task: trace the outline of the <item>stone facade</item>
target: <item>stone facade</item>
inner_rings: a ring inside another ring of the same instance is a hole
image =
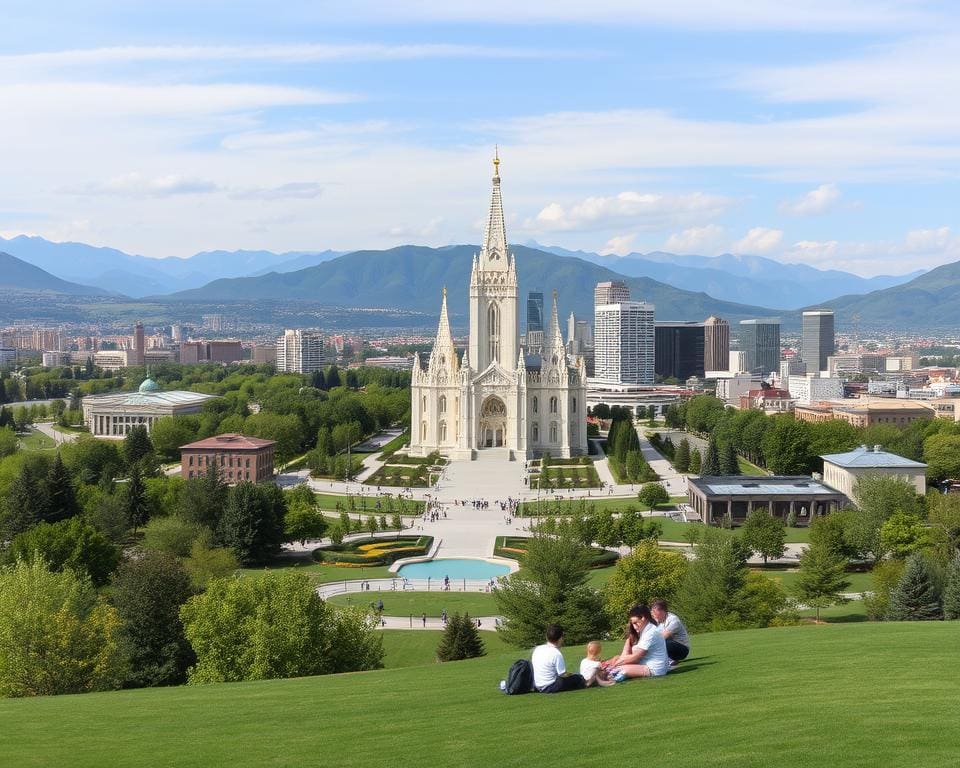
[[[522,349],[519,342],[518,286],[515,256],[508,251],[500,191],[499,159],[494,161],[493,189],[488,221],[481,251],[474,257],[469,290],[469,343],[462,360],[458,359],[450,328],[444,288],[437,338],[426,366],[415,356],[412,381],[410,454],[421,457],[437,451],[453,458],[475,458],[476,450],[501,449],[512,459],[533,458],[548,452],[555,457],[568,457],[587,453],[586,426],[586,370],[582,357],[568,355],[560,330],[555,291],[549,325],[544,331],[542,351],[533,355]]]

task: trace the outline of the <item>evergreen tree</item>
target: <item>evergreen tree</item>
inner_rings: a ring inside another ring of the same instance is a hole
[[[311,380],[311,386],[317,389],[322,390],[326,388],[326,384],[324,376],[323,371],[319,369],[313,372]]]
[[[336,365],[331,365],[327,370],[325,377],[325,381],[327,389],[332,389],[341,386],[341,381],[338,369]]]
[[[486,654],[485,648],[474,621],[466,614],[455,613],[453,616],[449,617],[439,645],[437,649],[437,659],[442,662],[455,661],[479,657]]]
[[[695,449],[691,449],[689,468],[688,471],[693,474],[701,474],[702,456],[700,450],[693,448]]]
[[[960,557],[955,557],[948,568],[946,583],[943,596],[943,607],[944,619],[951,620],[955,620],[960,619]]]
[[[229,488],[223,481],[218,463],[214,460],[203,477],[188,479],[182,487],[180,499],[180,514],[189,521],[205,526],[215,532],[223,513],[227,499]]]
[[[243,565],[266,563],[278,553],[284,540],[284,521],[286,509],[286,502],[281,489],[274,485],[260,485],[244,482],[232,487],[218,530],[219,541],[232,548]]]
[[[145,458],[153,454],[154,449],[145,425],[136,425],[130,429],[124,439],[123,448],[124,458],[128,467],[131,467]]]
[[[840,593],[848,587],[850,582],[845,579],[845,560],[825,543],[811,544],[801,555],[798,579],[793,589],[794,594],[802,603],[816,609],[816,622],[820,623],[820,610],[842,600]]]
[[[629,482],[636,483],[638,479],[640,471],[640,451],[632,450],[628,452],[626,459],[626,474]]]
[[[907,560],[903,576],[891,593],[887,619],[894,621],[940,620],[943,614],[937,587],[937,581],[926,559],[920,553],[914,553]]]
[[[704,476],[716,476],[721,474],[721,471],[716,440],[712,434],[709,439],[707,447],[702,459],[700,474]]]
[[[46,517],[49,508],[46,479],[47,471],[45,460],[25,462],[21,470],[10,485],[6,499],[6,514],[4,518],[3,533],[6,538],[10,539]]]
[[[56,522],[76,516],[80,512],[71,477],[64,464],[61,456],[58,452],[47,476],[47,491],[48,495],[47,508],[44,518],[47,522]]]
[[[728,441],[724,446],[720,454],[720,468],[721,474],[731,476],[737,475],[741,474],[739,467],[736,450],[732,441]]]
[[[681,473],[689,471],[691,458],[690,445],[688,440],[684,437],[680,442],[677,447],[673,462],[676,470]]]
[[[138,465],[134,464],[131,469],[129,481],[124,488],[124,506],[128,523],[135,533],[138,528],[146,523],[149,517],[149,508],[146,495],[146,491],[141,473]]]

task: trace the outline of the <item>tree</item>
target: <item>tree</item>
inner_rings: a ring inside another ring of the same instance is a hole
[[[14,454],[18,449],[18,439],[14,430],[10,427],[6,425],[0,424],[0,458]]]
[[[506,642],[517,646],[529,647],[542,641],[546,626],[551,623],[562,625],[569,643],[578,643],[600,636],[607,626],[599,595],[586,584],[590,560],[589,550],[564,530],[555,536],[538,534],[528,539],[526,552],[521,558],[522,569],[502,580],[495,592],[498,611],[506,618],[497,630]]]
[[[302,423],[299,417],[294,414],[283,415],[267,411],[262,411],[247,417],[243,428],[244,434],[275,441],[276,445],[275,449],[277,465],[281,465],[298,455],[304,440],[304,433]]]
[[[46,515],[47,507],[46,479],[32,468],[30,464],[25,464],[10,485],[6,499],[6,512],[3,523],[3,533],[6,538],[11,538],[27,530]]]
[[[206,470],[204,477],[187,479],[180,492],[179,510],[182,517],[216,531],[223,515],[230,489],[223,481],[219,466],[215,460]]]
[[[927,518],[930,527],[928,533],[933,550],[940,562],[946,565],[951,563],[958,555],[960,548],[960,495],[954,494],[930,494],[928,498],[929,505]]]
[[[333,389],[341,386],[341,380],[337,365],[330,365],[325,374],[325,382],[328,389]]]
[[[245,565],[266,563],[279,552],[284,536],[284,520],[286,509],[283,491],[274,485],[258,485],[244,481],[231,489],[224,514],[218,529],[219,542],[233,549],[241,564]]]
[[[625,545],[634,550],[641,541],[657,541],[662,534],[662,527],[659,522],[645,518],[633,507],[629,507],[626,511],[622,512],[619,519],[620,537]]]
[[[123,486],[122,497],[128,523],[135,533],[138,528],[146,523],[149,518],[149,506],[147,500],[146,491],[139,465],[135,462],[131,467],[129,481]]]
[[[638,501],[652,511],[657,505],[669,503],[670,499],[669,493],[660,482],[651,482],[643,485],[638,494]]]
[[[618,559],[613,573],[602,591],[604,607],[611,624],[614,628],[626,623],[628,611],[631,607],[639,603],[647,604],[656,599],[672,601],[686,573],[688,561],[682,554],[659,549],[656,542],[648,540],[640,543],[632,554]]]
[[[703,454],[700,471],[703,476],[716,476],[721,474],[721,470],[716,441],[713,435],[711,435],[706,449]]]
[[[943,609],[944,619],[949,620],[955,620],[960,619],[960,557],[955,557],[947,569],[946,580],[943,596]]]
[[[284,523],[286,541],[300,541],[302,545],[309,539],[320,539],[325,535],[328,523],[316,503],[316,497],[308,485],[301,485],[294,489],[288,496],[287,510]]]
[[[123,451],[124,459],[128,467],[132,467],[140,462],[145,458],[153,456],[154,452],[154,448],[145,425],[135,425],[130,430],[125,437],[123,443]]]
[[[810,441],[810,427],[808,422],[795,420],[792,416],[778,416],[772,419],[772,424],[763,435],[762,448],[767,467],[775,474],[786,475],[803,475],[809,473],[811,460]]]
[[[689,471],[691,457],[689,440],[685,437],[680,440],[674,456],[673,464],[676,471],[683,473]]]
[[[945,433],[938,433],[926,438],[923,443],[923,457],[927,465],[927,476],[932,479],[938,481],[948,478],[955,478],[960,477],[960,435]]]
[[[727,441],[720,452],[720,474],[728,476],[733,476],[741,474],[736,450],[732,442]]]
[[[106,584],[119,559],[119,550],[111,542],[88,523],[77,517],[52,524],[41,522],[14,538],[9,547],[8,557],[12,562],[42,560],[49,569],[57,572],[67,569],[71,569],[88,577],[95,588]]]
[[[740,555],[729,538],[710,528],[705,528],[700,541],[695,548],[695,558],[691,563],[676,595],[677,610],[683,616],[687,627],[693,631],[715,631],[742,627],[738,597],[745,586],[747,571]]]
[[[107,690],[119,687],[124,675],[124,663],[118,640],[120,621],[115,610],[99,598],[90,582],[73,571],[51,572],[41,558],[32,561],[18,560],[11,566],[0,568],[0,696],[36,696]]]
[[[890,603],[890,596],[902,578],[905,568],[905,561],[888,559],[877,562],[871,571],[872,591],[863,596],[864,605],[869,619],[876,621],[881,621],[886,619]]]
[[[762,555],[765,565],[770,558],[777,559],[783,556],[785,549],[785,527],[783,522],[774,516],[765,508],[754,508],[747,516],[741,528],[741,536],[745,544],[755,553]]]
[[[197,431],[199,424],[196,418],[176,416],[158,418],[151,427],[150,438],[155,451],[161,456],[169,460],[175,460],[179,458],[180,454],[179,448],[197,439]]]
[[[142,544],[143,548],[149,551],[162,552],[178,557],[188,557],[194,542],[203,535],[209,536],[209,530],[202,526],[178,515],[171,515],[166,517],[158,517],[153,519],[145,526]]]
[[[904,559],[914,552],[926,546],[929,541],[928,532],[921,518],[915,514],[902,512],[895,512],[882,525],[880,531],[880,550],[885,554],[897,559]]]
[[[701,452],[697,449],[692,449],[691,452],[689,467],[689,472],[693,474],[700,474],[701,470],[702,458]]]
[[[437,659],[441,662],[456,661],[480,657],[486,654],[485,648],[475,624],[468,614],[456,613],[449,617],[436,653]]]
[[[919,553],[914,553],[908,557],[903,575],[896,587],[891,591],[887,620],[902,621],[938,620],[943,616],[937,581],[927,560]]]
[[[626,460],[626,471],[627,479],[632,483],[636,483],[638,479],[640,471],[640,463],[641,459],[639,451],[633,450],[627,453]]]
[[[180,684],[186,680],[186,670],[195,660],[192,650],[185,637],[179,615],[180,608],[193,593],[190,576],[178,560],[167,552],[147,551],[142,557],[126,561],[118,569],[113,582],[112,601],[121,620],[120,644],[130,664],[125,683],[131,687],[142,687]]]
[[[56,522],[76,516],[80,511],[71,477],[65,466],[61,456],[58,452],[47,476],[47,510],[43,517],[48,522]]]
[[[211,579],[225,578],[233,574],[239,566],[238,560],[230,548],[212,547],[208,541],[202,537],[195,540],[191,547],[190,556],[182,562],[190,577],[192,585],[196,590],[203,591]]]
[[[206,592],[188,599],[180,613],[186,635],[197,656],[197,663],[188,672],[189,684],[284,678],[374,669],[381,667],[383,654],[381,638],[362,609],[354,607],[332,607],[320,598],[306,575],[287,573],[256,578],[215,579],[209,582]]]
[[[816,609],[816,622],[820,624],[820,610],[827,607],[842,600],[841,593],[851,584],[845,577],[846,561],[841,557],[825,542],[811,545],[801,554],[798,579],[793,588],[793,592],[800,602]]]
[[[900,478],[880,475],[868,475],[858,478],[854,488],[854,494],[857,499],[860,513],[850,517],[845,535],[848,543],[862,555],[872,555],[878,558],[883,554],[880,542],[880,531],[884,522],[897,511],[920,516],[923,512],[923,499],[916,494],[913,486]]]

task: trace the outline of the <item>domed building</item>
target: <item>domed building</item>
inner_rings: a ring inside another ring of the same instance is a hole
[[[95,437],[122,439],[134,426],[145,425],[149,433],[155,420],[168,416],[180,416],[200,413],[205,403],[219,396],[179,390],[163,391],[153,379],[148,377],[140,385],[136,392],[111,393],[84,397],[82,403],[84,423]]]

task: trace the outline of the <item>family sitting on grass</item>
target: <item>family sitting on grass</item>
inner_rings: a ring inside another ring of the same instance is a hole
[[[665,601],[656,601],[649,606],[639,604],[630,610],[623,649],[619,655],[603,661],[601,642],[594,640],[586,645],[586,656],[580,664],[580,672],[568,675],[560,648],[563,641],[563,629],[557,625],[548,626],[546,636],[547,642],[535,648],[531,658],[535,690],[542,693],[556,693],[595,685],[608,686],[633,678],[663,676],[673,666],[688,656],[690,647],[686,629],[678,617],[670,612]]]

